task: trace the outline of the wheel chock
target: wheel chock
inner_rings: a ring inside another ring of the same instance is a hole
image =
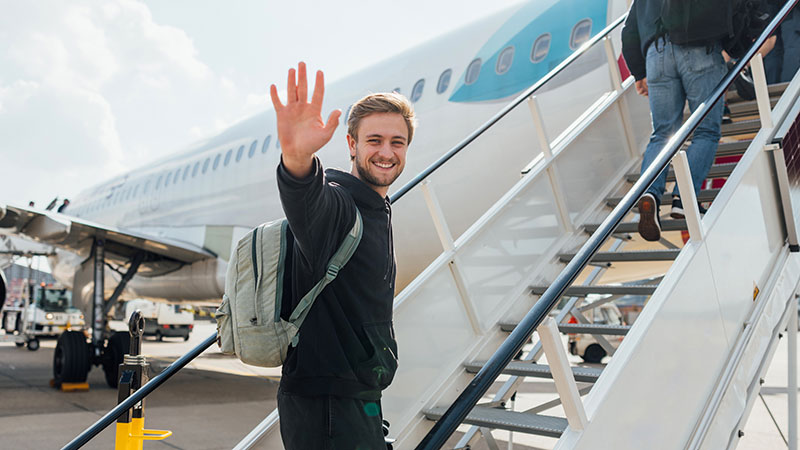
[[[89,391],[89,386],[88,382],[63,382],[59,383],[52,379],[49,382],[49,386],[60,390],[63,392]]]

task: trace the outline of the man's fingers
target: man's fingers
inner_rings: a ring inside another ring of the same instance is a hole
[[[323,99],[324,95],[324,76],[322,71],[317,71],[316,74],[315,86],[313,94],[311,103],[317,106],[321,109]]]
[[[278,93],[277,88],[273,83],[270,87],[270,94],[273,105],[274,108],[276,112],[281,108],[283,107],[283,105],[280,100]]]
[[[302,103],[306,103],[307,99],[308,85],[306,73],[306,67],[304,62],[300,62],[298,65],[298,74],[297,97],[298,101]]]
[[[327,131],[329,136],[332,136],[334,132],[338,125],[339,119],[343,111],[336,109],[330,114],[327,122],[325,126],[326,131]]]
[[[293,68],[288,71],[287,90],[287,105],[297,101],[297,92],[295,74],[295,69]]]

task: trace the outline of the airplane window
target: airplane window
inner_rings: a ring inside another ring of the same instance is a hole
[[[418,101],[421,97],[423,92],[425,81],[424,79],[419,79],[414,85],[412,89],[410,101],[414,102]]]
[[[513,46],[509,46],[502,50],[497,60],[496,67],[496,73],[500,75],[504,74],[509,71],[513,62],[514,52],[515,50]]]
[[[436,90],[437,94],[441,94],[445,92],[449,86],[452,73],[452,69],[448,69],[441,73],[438,81]]]
[[[239,162],[242,157],[244,149],[244,145],[240,146],[237,152],[236,158],[236,162]]]
[[[579,47],[584,43],[590,39],[591,33],[592,22],[590,18],[586,18],[578,22],[573,28],[571,33],[570,42],[570,49],[575,50]]]
[[[229,163],[231,159],[233,150],[231,149],[229,149],[226,154],[224,161],[224,166],[227,166]]]
[[[169,184],[171,179],[172,173],[173,172],[168,172],[164,183],[164,187],[166,188]]]
[[[255,152],[257,145],[257,141],[253,141],[249,149],[248,156],[248,158],[252,158]]]
[[[143,190],[143,194],[146,194],[148,192],[151,179],[150,181],[149,179],[145,182]]]
[[[537,38],[532,47],[530,59],[532,63],[537,63],[542,61],[546,57],[549,52],[550,45],[551,41],[551,33],[544,33]]]
[[[160,175],[157,180],[155,188],[155,190],[158,190],[161,185],[161,180],[162,182],[163,175]]]
[[[179,178],[181,170],[179,167],[175,172],[173,178],[173,184],[177,184],[179,182]]]
[[[221,158],[221,154],[217,154],[214,160],[212,170],[216,170],[218,167],[220,163]]]
[[[191,166],[192,165],[188,164],[187,165],[184,170],[182,178],[182,182],[186,180],[190,170]]]
[[[479,76],[482,62],[480,58],[475,58],[469,65],[466,72],[465,79],[465,84],[468,85],[474,84],[477,80]]]
[[[202,170],[202,174],[204,174],[206,173],[209,166],[210,160],[210,156],[208,159],[207,157],[203,164]]]
[[[138,184],[134,187],[133,191],[132,196],[133,197],[135,198],[138,193],[138,190],[140,185]]]
[[[193,168],[192,173],[192,177],[194,177],[197,175],[199,168],[200,164],[199,160],[198,162],[196,162]]]
[[[261,152],[264,154],[267,152],[271,139],[271,135],[268,135],[265,139],[262,146]]]

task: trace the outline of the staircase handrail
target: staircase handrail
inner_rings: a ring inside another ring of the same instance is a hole
[[[432,450],[441,448],[513,358],[527,342],[529,338],[556,305],[559,299],[580,273],[645,191],[668,165],[682,145],[740,73],[799,0],[788,0],[742,58],[734,65],[717,85],[707,100],[699,105],[677,132],[670,138],[654,160],[642,174],[638,180],[550,285],[517,326],[417,446],[415,450]]]

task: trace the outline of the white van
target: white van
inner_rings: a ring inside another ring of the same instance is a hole
[[[191,312],[186,311],[179,305],[173,305],[141,299],[126,301],[125,308],[125,323],[127,324],[131,316],[137,309],[141,311],[145,320],[144,336],[155,336],[160,342],[165,337],[182,337],[185,341],[189,339],[189,335],[193,328],[194,316]]]

